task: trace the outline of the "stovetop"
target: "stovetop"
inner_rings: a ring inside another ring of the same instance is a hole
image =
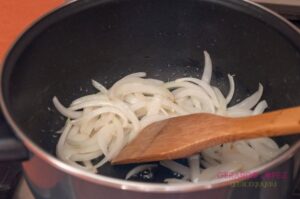
[[[34,199],[34,197],[31,192],[24,178],[21,178],[18,185],[15,190],[12,198],[15,199]]]

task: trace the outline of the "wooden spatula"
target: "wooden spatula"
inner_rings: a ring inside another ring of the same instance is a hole
[[[143,129],[137,137],[121,151],[119,155],[111,162],[114,164],[121,164],[147,162],[168,159],[174,159],[186,157],[212,146],[228,142],[244,139],[271,136],[281,136],[285,135],[296,134],[300,132],[300,106],[294,108],[284,109],[255,116],[236,118],[232,118],[209,114],[196,114],[177,117],[157,122],[150,125]]]

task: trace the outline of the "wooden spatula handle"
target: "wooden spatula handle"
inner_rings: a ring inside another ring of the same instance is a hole
[[[205,149],[216,145],[239,140],[253,138],[295,134],[300,132],[300,107],[296,107],[267,113],[250,117],[232,118],[225,117],[209,114],[195,114],[172,118],[152,124],[147,127],[128,145],[124,148],[117,158],[113,159],[113,163],[125,163],[140,162],[155,161],[165,159],[175,159],[189,156]]]
[[[233,128],[241,128],[234,131],[236,136],[240,136],[244,138],[258,137],[263,136],[282,136],[291,134],[295,134],[300,132],[300,107],[293,108],[289,108],[263,114],[255,116],[242,118],[233,119],[232,122],[235,123],[239,123],[239,125],[233,125]]]

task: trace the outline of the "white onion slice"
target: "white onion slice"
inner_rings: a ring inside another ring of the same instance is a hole
[[[174,81],[177,82],[183,82],[181,81],[185,82],[185,81],[194,83],[195,84],[202,88],[206,93],[207,91],[207,94],[213,99],[211,100],[216,100],[216,96],[211,86],[212,85],[210,85],[206,82],[202,80],[195,78],[188,77],[186,78],[181,78]]]
[[[222,93],[218,88],[214,87],[213,88],[218,98],[218,99],[220,106],[218,107],[216,112],[214,113],[224,115],[226,112],[226,107],[227,105],[226,100]]]
[[[190,170],[190,180],[194,183],[198,182],[199,181],[200,171],[200,160],[199,155],[194,155],[188,158],[188,159]]]
[[[138,73],[133,73],[126,76],[125,75],[125,79],[127,77],[138,77],[143,78],[141,77],[146,77],[147,74],[144,72],[136,72]]]
[[[71,106],[73,106],[81,103],[85,103],[89,101],[102,100],[102,99],[105,100],[107,99],[107,96],[106,96],[101,93],[96,93],[98,94],[93,94],[84,96],[74,100],[71,104]]]
[[[229,104],[233,97],[235,89],[235,85],[234,80],[232,75],[228,74],[229,84],[229,90],[228,94],[226,98],[226,103]]]
[[[83,103],[79,103],[75,105],[69,107],[71,108],[68,109],[75,110],[79,110],[85,108],[85,109],[88,108],[92,107],[93,108],[108,106],[113,106],[113,103],[99,99],[99,100],[88,101]]]
[[[69,133],[72,126],[72,125],[69,121],[68,119],[65,125],[64,129],[61,135],[57,145],[56,148],[56,153],[59,159],[60,158],[62,160],[66,161],[68,160],[64,153],[65,153],[64,147],[66,140],[67,137]]]
[[[174,172],[178,173],[184,176],[185,177],[189,178],[190,174],[189,168],[183,165],[171,160],[162,160],[164,161],[160,161],[160,164],[165,167],[173,171]]]
[[[266,110],[264,109],[268,108],[268,105],[266,101],[264,100],[258,103],[253,111],[253,115],[263,114],[262,113]]]
[[[173,95],[166,89],[161,88],[163,87],[157,87],[150,85],[143,84],[137,83],[129,83],[122,85],[117,89],[116,89],[115,93],[118,93],[117,96],[122,98],[123,97],[129,94],[136,93],[140,93],[152,95],[158,95],[172,99],[173,99]]]
[[[204,51],[205,64],[204,65],[204,71],[201,79],[209,84],[211,80],[212,72],[212,62],[210,56],[207,51]]]
[[[73,111],[63,106],[59,101],[56,96],[54,97],[53,98],[53,103],[55,107],[60,113],[66,117],[73,119],[78,118],[83,114],[81,112]]]
[[[72,121],[73,124],[79,123],[84,120],[89,120],[95,117],[97,117],[101,115],[101,114],[108,113],[113,113],[117,115],[121,118],[123,122],[123,126],[126,127],[128,125],[128,121],[125,115],[118,109],[114,107],[102,107],[104,108],[99,108],[92,111],[89,114],[85,115],[82,117]]]
[[[101,84],[98,82],[94,80],[92,80],[92,85],[102,93],[107,93],[108,92],[106,88]]]
[[[113,138],[113,136],[112,132],[114,132],[114,125],[110,124],[108,124],[99,130],[96,134],[97,138],[97,142],[104,155],[107,156],[108,154],[108,149],[111,142]]]
[[[135,167],[127,173],[127,174],[125,178],[126,180],[139,173],[146,170],[150,170],[158,166],[155,164],[142,164],[144,165],[140,165]]]
[[[239,103],[229,108],[228,109],[228,110],[239,109],[250,109],[252,108],[257,104],[263,93],[263,87],[260,83],[259,86],[259,87],[257,91],[253,94],[245,99]]]
[[[228,174],[239,171],[241,170],[243,165],[237,161],[232,161],[232,162],[210,167],[204,170],[203,171],[199,176],[200,182],[203,181],[207,181],[220,177],[219,175],[222,173],[226,173]]]

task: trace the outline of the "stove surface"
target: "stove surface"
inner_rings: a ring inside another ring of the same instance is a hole
[[[34,199],[34,197],[31,192],[24,178],[21,178],[21,179],[17,188],[14,194],[13,199]]]

